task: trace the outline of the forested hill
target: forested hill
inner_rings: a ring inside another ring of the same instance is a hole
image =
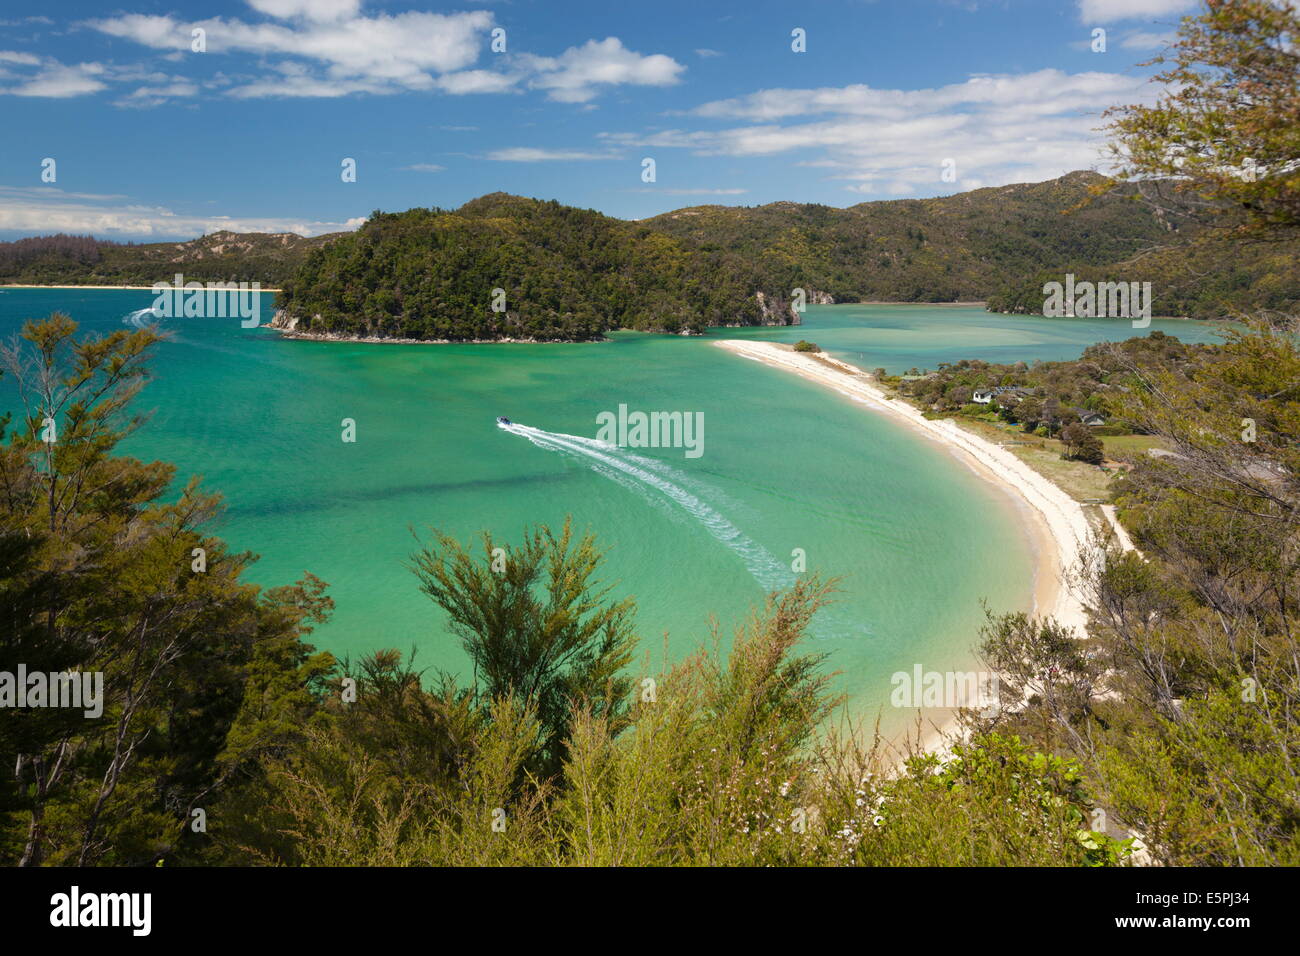
[[[1216,318],[1234,309],[1294,309],[1300,305],[1300,251],[1295,243],[1244,243],[1179,228],[1123,186],[1095,199],[1089,189],[1107,181],[1096,173],[1076,172],[1052,181],[981,189],[936,199],[867,202],[846,209],[781,202],[754,208],[705,206],[682,209],[647,220],[646,224],[673,236],[696,239],[704,249],[723,248],[742,255],[781,287],[811,287],[828,292],[837,301],[986,301],[991,311],[1040,312],[1044,301],[1042,285],[1073,271],[1080,279],[1152,283],[1156,314]]]
[[[1153,212],[1122,189],[1087,204],[1090,187],[1105,180],[1095,173],[1078,172],[1047,182],[986,188],[934,199],[865,202],[848,208],[782,202],[756,207],[701,206],[678,210],[644,221],[658,231],[699,242],[704,249],[723,248],[739,253],[782,285],[804,285],[828,292],[838,301],[951,301],[984,300],[1010,281],[1065,264],[1098,265],[1124,260],[1142,249],[1171,241],[1175,234]]]
[[[791,312],[779,303],[766,309],[757,291],[779,300],[790,296],[745,258],[722,249],[704,250],[693,240],[670,236],[641,224],[559,204],[497,193],[474,200],[456,210],[414,209],[401,213],[377,213],[359,230],[314,251],[277,300],[285,322],[295,324],[298,333],[455,340],[518,338],[545,340],[588,340],[616,328],[695,333],[710,325],[787,321]]]
[[[1020,277],[1057,262],[1101,263],[1123,258],[1162,239],[1167,231],[1147,209],[1115,196],[1082,209],[1067,227],[1060,211],[1083,200],[1095,176],[1076,174],[1051,183],[984,190],[938,200],[865,204],[844,210],[783,202],[755,208],[696,207],[637,222],[625,222],[591,211],[499,193],[475,199],[457,210],[417,209],[398,214],[377,214],[361,229],[313,252],[281,295],[282,321],[301,333],[432,339],[592,339],[613,328],[698,332],[707,326],[792,322],[792,290],[804,288],[809,301],[854,301],[872,298],[929,301],[984,298],[998,289],[1008,274]]]
[[[187,281],[258,281],[268,287],[276,287],[299,268],[311,250],[337,237],[336,233],[308,239],[291,233],[239,233],[220,231],[184,242],[120,243],[91,236],[55,235],[0,242],[0,284],[63,285],[149,285],[159,281],[171,281],[176,272],[184,273]]]
[[[698,206],[631,223],[553,202],[493,192],[452,211],[433,208],[375,214],[359,231],[306,239],[293,235],[215,233],[189,242],[130,245],[67,235],[0,243],[0,283],[149,284],[183,272],[188,280],[258,280],[282,289],[278,323],[308,334],[450,340],[500,339],[587,340],[617,328],[696,333],[709,326],[792,323],[792,290],[804,289],[809,302],[985,300],[996,310],[1032,312],[1042,308],[1042,284],[1073,271],[1079,278],[1152,282],[1157,314],[1220,316],[1236,308],[1294,308],[1300,301],[1295,246],[1218,244],[1177,228],[1124,187],[1094,198],[1089,189],[1105,180],[1094,173],[1078,172],[1047,182],[980,189],[937,199],[868,202],[847,208],[781,202],[755,207]]]

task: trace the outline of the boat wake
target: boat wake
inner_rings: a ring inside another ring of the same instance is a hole
[[[748,537],[721,513],[683,486],[688,483],[701,486],[676,469],[658,460],[632,454],[620,447],[594,439],[548,431],[516,423],[499,423],[497,427],[526,439],[536,446],[582,461],[599,474],[647,497],[657,494],[690,516],[739,557],[750,574],[767,591],[784,589],[794,584],[794,574],[768,551]]]
[[[158,316],[152,307],[133,311],[123,318],[122,323],[141,330],[157,324]]]

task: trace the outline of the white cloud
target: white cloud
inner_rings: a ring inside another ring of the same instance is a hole
[[[237,98],[298,97],[339,97],[355,93],[386,94],[416,91],[459,95],[516,92],[524,83],[560,102],[586,104],[606,88],[622,85],[664,86],[676,83],[685,67],[663,54],[644,55],[627,49],[617,37],[589,41],[554,58],[523,53],[493,58],[502,69],[474,69],[495,20],[491,12],[360,14],[360,0],[247,0],[252,9],[275,19],[252,23],[238,19],[215,17],[195,22],[162,15],[129,14],[89,21],[86,25],[110,36],[129,40],[173,56],[189,56],[193,29],[205,31],[207,55],[249,54],[273,61],[272,74],[245,78],[224,93]]]
[[[467,70],[441,76],[437,82],[438,88],[448,93],[455,95],[486,93],[503,93],[514,89],[519,77],[483,70]]]
[[[723,55],[720,51],[707,48],[694,49],[695,54],[700,57],[703,58],[719,57]]]
[[[66,98],[98,92],[108,87],[103,80],[108,70],[100,63],[83,63],[72,65],[61,64],[56,61],[47,61],[34,76],[26,77],[16,86],[0,89],[0,93],[29,97]]]
[[[197,96],[200,90],[196,83],[180,80],[164,85],[139,87],[127,96],[116,101],[114,105],[130,108],[151,108],[162,104],[174,98],[189,98]]]
[[[1185,13],[1197,5],[1198,0],[1079,0],[1078,4],[1081,21],[1087,23],[1110,22],[1147,17],[1159,17]]]
[[[428,164],[422,163],[409,165],[401,168],[406,171],[411,171],[433,173],[444,171],[446,167],[436,164]]]
[[[513,147],[489,152],[486,158],[495,161],[522,162],[612,160],[620,157],[614,153],[599,153],[580,151],[552,150],[528,147]]]
[[[1100,110],[1115,103],[1149,101],[1157,90],[1146,78],[1097,72],[1067,74],[1055,69],[1020,75],[980,76],[939,88],[917,90],[877,89],[861,85],[833,88],[764,90],[751,95],[704,104],[690,113],[696,118],[751,120],[746,124],[707,130],[669,129],[646,134],[604,133],[599,138],[615,147],[685,148],[704,155],[763,156],[804,153],[798,164],[825,170],[828,177],[845,181],[854,192],[889,194],[941,193],[969,189],[973,181],[988,185],[1042,180],[1103,164]],[[956,160],[957,182],[943,183],[941,175],[944,159]]]
[[[290,232],[305,236],[357,229],[366,217],[355,217],[344,222],[308,221],[296,219],[258,217],[192,216],[174,213],[164,207],[102,202],[121,197],[101,197],[67,193],[48,187],[18,187],[0,186],[0,230],[47,234],[57,232],[151,239],[194,236],[224,230],[239,232]]]
[[[571,47],[559,56],[553,58],[524,55],[519,59],[534,75],[529,85],[546,91],[551,100],[570,103],[584,103],[594,98],[603,86],[627,84],[634,85],[665,86],[677,84],[685,67],[666,55],[658,54],[646,56],[627,49],[618,38],[609,37],[602,41],[590,40],[581,47]]]
[[[19,65],[34,66],[39,65],[41,61],[40,58],[32,54],[13,51],[0,51],[0,62],[5,62]]]
[[[955,108],[989,108],[1014,106],[1040,113],[1054,113],[1066,108],[1096,108],[1098,103],[1108,106],[1110,97],[1128,92],[1139,80],[1118,74],[1099,72],[1069,74],[1051,68],[1028,74],[974,75],[965,81],[937,88],[910,90],[872,88],[864,84],[828,88],[763,90],[746,96],[706,103],[690,112],[699,117],[771,120],[814,114],[854,115],[892,121]]]
[[[282,19],[300,17],[315,21],[326,22],[355,17],[361,6],[360,0],[248,0],[248,5],[260,12]]]
[[[201,27],[206,33],[208,55],[240,52],[273,57],[290,56],[317,63],[325,76],[310,78],[299,75],[285,95],[334,95],[357,91],[431,90],[435,85],[433,74],[451,73],[471,66],[477,61],[484,36],[493,23],[493,14],[484,11],[444,14],[412,12],[371,17],[349,16],[341,4],[335,6],[338,19],[296,19],[290,26],[277,23],[254,23],[216,18],[188,23],[166,16],[132,14],[89,22],[89,26],[111,36],[128,39],[154,49],[189,50],[192,30]],[[243,96],[268,95],[265,80],[259,80]],[[304,7],[298,0],[274,0],[284,7]]]
[[[1172,43],[1176,38],[1176,33],[1172,31],[1168,32],[1133,31],[1124,35],[1121,40],[1121,47],[1127,49],[1149,50],[1160,49]]]

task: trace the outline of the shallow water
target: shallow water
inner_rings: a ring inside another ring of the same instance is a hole
[[[658,662],[665,644],[674,657],[708,641],[710,613],[729,630],[770,589],[792,581],[794,550],[806,552],[808,568],[840,578],[840,598],[815,623],[809,647],[829,653],[838,686],[869,712],[888,700],[891,673],[965,664],[986,598],[995,609],[1028,608],[1032,587],[1032,558],[1015,502],[954,460],[953,454],[823,388],[712,347],[708,340],[623,333],[598,344],[397,346],[286,341],[267,329],[241,329],[237,320],[166,319],[174,338],[158,347],[153,379],[140,400],[154,418],[126,447],[137,456],[170,460],[224,494],[228,507],[217,531],[234,546],[263,556],[249,577],[264,586],[287,583],[307,569],[330,583],[338,612],[314,637],[315,644],[351,656],[386,647],[417,651],[420,665],[464,673],[467,658],[405,566],[423,530],[433,525],[464,540],[485,529],[508,541],[537,521],[557,526],[569,515],[609,549],[606,578],[637,599],[642,650]],[[716,330],[711,336],[814,341],[850,362],[899,370],[967,357],[1005,360],[1076,357],[1092,341],[1135,334],[1126,323],[991,316],[981,310],[908,306],[809,307],[803,328]],[[8,290],[0,294],[0,331],[8,338],[24,320],[61,309],[96,333],[130,326],[153,301],[150,291]],[[679,448],[617,448],[595,441],[598,413],[631,410],[703,412],[704,442],[698,459]],[[1174,334],[1210,334],[1203,326],[1154,322]],[[0,405],[14,407],[13,382],[0,379]],[[356,421],[356,443],[342,442],[342,419]],[[508,416],[518,427],[497,427],[496,416]]]

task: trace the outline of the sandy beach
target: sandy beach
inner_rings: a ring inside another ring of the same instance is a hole
[[[929,420],[907,402],[888,398],[862,369],[823,354],[801,353],[775,343],[721,339],[713,344],[743,357],[796,374],[837,391],[878,412],[889,415],[919,433],[951,449],[978,474],[1009,491],[1025,503],[1032,518],[1028,528],[1039,560],[1035,575],[1033,614],[1052,617],[1083,635],[1087,621],[1082,599],[1069,584],[1070,572],[1079,564],[1092,537],[1091,526],[1081,504],[1007,450],[963,429],[951,420]],[[920,743],[923,749],[944,749],[953,728],[951,721],[945,726],[934,725],[923,730]],[[1127,550],[1133,546],[1124,535],[1119,544]]]
[[[888,414],[929,438],[954,450],[981,475],[1013,491],[1033,510],[1039,547],[1040,563],[1035,582],[1035,614],[1054,616],[1059,622],[1081,630],[1087,625],[1082,602],[1066,583],[1067,572],[1076,567],[1091,536],[1090,525],[1081,505],[1006,449],[960,428],[953,420],[928,420],[912,404],[888,398],[862,369],[822,354],[800,353],[774,343],[722,339],[714,344],[747,358],[790,371],[838,391],[875,410]]]

